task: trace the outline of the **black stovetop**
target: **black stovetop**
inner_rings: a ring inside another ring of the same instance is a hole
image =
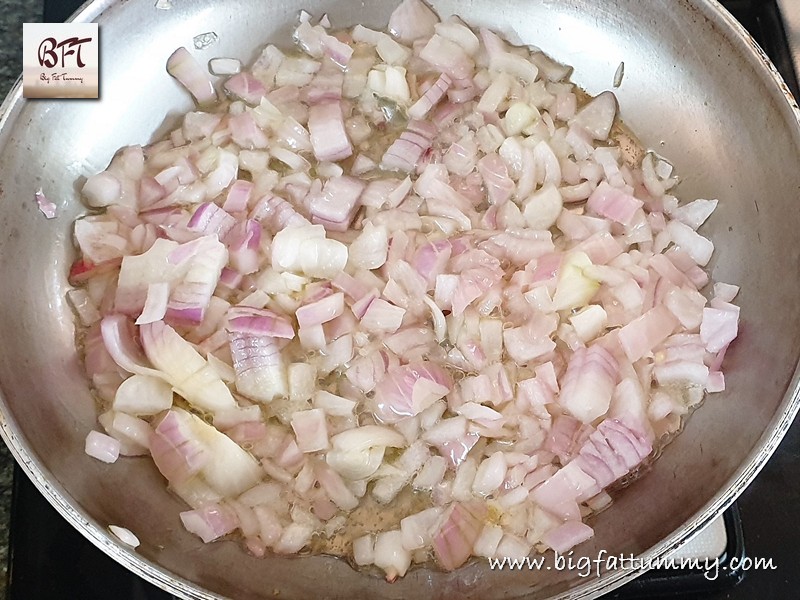
[[[800,428],[799,421],[791,428],[774,456],[725,517],[729,538],[726,558],[743,555],[771,559],[777,570],[723,571],[718,581],[710,583],[690,572],[650,572],[610,596],[613,600],[660,597],[723,600],[800,598],[800,570],[795,567],[800,546],[800,530],[795,523],[800,517]],[[15,475],[9,559],[9,600],[62,600],[68,598],[87,600],[171,600],[173,596],[154,587],[120,566],[96,548],[66,522],[39,493],[18,468]],[[798,97],[798,85],[776,0],[722,0],[724,4],[756,38],[782,74],[792,92]],[[83,0],[44,0],[44,22],[64,21]]]

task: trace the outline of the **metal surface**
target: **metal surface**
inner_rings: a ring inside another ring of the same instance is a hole
[[[191,46],[194,34],[215,30],[220,42],[198,53],[202,61],[219,54],[251,61],[263,41],[285,41],[299,9],[330,14],[334,25],[383,25],[394,3],[247,0],[174,2],[172,10],[157,10],[152,0],[104,1],[87,4],[76,20],[101,22],[101,101],[23,101],[17,88],[2,106],[0,174],[0,432],[28,474],[62,514],[99,547],[143,577],[186,598],[382,598],[588,598],[613,589],[636,574],[617,572],[582,579],[577,570],[493,572],[483,563],[471,564],[451,574],[416,569],[394,585],[352,570],[346,563],[325,557],[256,559],[245,555],[233,541],[205,546],[178,525],[179,502],[167,493],[159,473],[145,461],[125,461],[109,467],[83,455],[84,436],[95,424],[95,408],[75,352],[73,317],[64,299],[67,268],[73,256],[70,240],[71,221],[83,211],[76,194],[82,178],[103,168],[120,145],[148,142],[191,103],[162,67],[177,45]],[[513,40],[536,44],[559,60],[575,66],[574,79],[593,94],[610,87],[618,62],[625,60],[625,78],[618,93],[623,117],[644,143],[672,160],[683,179],[679,192],[682,197],[720,197],[720,207],[706,227],[720,253],[711,265],[713,278],[742,285],[740,338],[726,359],[728,392],[712,396],[691,418],[683,434],[669,446],[649,474],[618,495],[614,504],[594,520],[595,538],[577,548],[573,556],[630,553],[649,558],[676,549],[740,493],[774,450],[798,409],[796,365],[800,354],[799,248],[795,242],[800,216],[795,206],[800,183],[800,129],[798,113],[778,77],[740,26],[712,0],[561,0],[435,1],[443,16],[455,9],[471,23],[500,29]],[[106,533],[107,524],[126,525],[143,541],[136,552],[123,547]],[[58,205],[59,219],[47,221],[36,208],[32,194],[40,185]]]
[[[778,0],[780,11],[784,21],[787,38],[792,55],[796,71],[800,72],[800,4],[795,0]]]

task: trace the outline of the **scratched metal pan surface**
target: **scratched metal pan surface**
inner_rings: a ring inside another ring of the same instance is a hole
[[[204,545],[180,527],[176,514],[183,509],[147,460],[124,460],[110,467],[83,455],[84,437],[95,425],[95,408],[74,347],[75,323],[65,299],[67,269],[72,259],[71,223],[83,210],[76,192],[80,179],[105,167],[119,146],[150,142],[165,120],[191,108],[189,97],[165,72],[165,60],[178,45],[191,46],[194,35],[214,30],[220,40],[198,54],[202,62],[215,56],[234,56],[250,62],[265,42],[285,42],[300,9],[329,14],[334,25],[384,26],[395,2],[330,0],[174,0],[170,10],[157,10],[154,0],[98,0],[83,6],[74,19],[101,23],[101,100],[25,101],[16,87],[3,104],[0,134],[0,433],[29,476],[65,518],[106,553],[139,575],[183,598],[481,598],[593,598],[635,577],[635,572],[608,572],[583,578],[577,570],[494,572],[482,561],[449,573],[419,568],[392,585],[330,557],[253,559],[235,541]],[[799,408],[797,367],[800,350],[799,253],[800,130],[797,108],[773,68],[740,26],[714,0],[444,0],[433,3],[442,16],[456,11],[472,24],[491,26],[518,42],[534,44],[575,69],[573,79],[593,94],[610,87],[619,62],[625,61],[625,78],[617,91],[623,117],[645,144],[672,160],[682,177],[680,196],[721,198],[720,206],[706,228],[720,252],[711,269],[715,279],[741,285],[741,334],[726,360],[728,391],[708,399],[647,475],[617,495],[613,505],[594,519],[595,537],[577,548],[574,556],[597,556],[600,550],[655,558],[678,547],[735,499],[765,463]],[[58,203],[58,219],[47,220],[37,211],[32,194],[40,186]],[[109,523],[129,527],[143,543],[133,552],[106,533]]]

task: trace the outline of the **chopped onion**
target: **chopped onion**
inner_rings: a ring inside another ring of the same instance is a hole
[[[385,571],[387,580],[391,582],[397,578],[404,576],[410,565],[411,561],[411,553],[402,546],[402,532],[399,530],[394,530],[377,534],[374,549],[374,564]]]
[[[291,419],[291,425],[297,440],[297,444],[301,451],[308,453],[323,450],[328,447],[328,434],[325,413],[322,409],[317,408],[293,413]]]
[[[453,570],[464,564],[471,554],[474,545],[480,535],[487,510],[485,504],[473,501],[465,503],[453,503],[446,518],[443,523],[434,535],[433,542],[433,548],[438,564],[447,570]]]
[[[242,67],[241,63],[238,59],[228,58],[214,58],[209,61],[209,69],[212,74],[217,75],[233,75],[239,73]]]
[[[170,56],[167,62],[167,70],[174,77],[188,90],[199,104],[208,104],[218,100],[211,81],[200,65],[184,47],[180,47]]]
[[[172,406],[173,394],[171,386],[161,379],[145,375],[134,375],[123,381],[117,390],[112,407],[116,410],[135,415],[153,415]]]
[[[96,431],[92,431],[86,436],[85,451],[86,454],[103,462],[110,463],[114,463],[120,455],[120,442],[109,436]]]
[[[40,211],[48,219],[52,219],[56,217],[56,205],[46,197],[42,189],[40,188],[34,193],[35,200]]]
[[[161,141],[120,149],[105,171],[88,175],[81,196],[96,212],[75,221],[74,241],[81,254],[70,268],[68,299],[81,325],[87,375],[105,410],[97,419],[107,434],[89,433],[86,452],[109,463],[121,456],[150,456],[172,492],[190,507],[180,515],[186,529],[209,542],[236,532],[251,555],[293,554],[338,538],[360,520],[351,549],[357,566],[377,565],[391,582],[431,556],[447,571],[461,567],[471,556],[520,558],[549,547],[564,554],[594,535],[583,519],[611,502],[606,488],[636,472],[706,393],[725,390],[724,360],[739,331],[738,286],[716,283],[709,300],[703,290],[715,245],[699,232],[718,204],[717,199],[683,202],[673,195],[678,179],[670,162],[655,153],[621,146],[616,124],[620,105],[611,91],[589,99],[568,80],[570,68],[529,47],[516,47],[488,29],[472,29],[455,15],[441,20],[422,0],[402,0],[390,17],[389,33],[362,26],[333,31],[329,18],[301,12],[288,50],[267,45],[249,68],[233,58],[212,58],[207,70],[223,77],[224,98],[218,98],[208,72],[182,47],[170,57],[167,68],[205,108],[189,111]],[[368,511],[392,511],[395,529],[375,529]],[[409,493],[431,504],[418,512],[392,504]],[[46,217],[55,209],[40,191],[34,196]]]
[[[180,517],[185,528],[190,532],[200,537],[206,544],[233,531],[238,526],[238,520],[234,511],[226,506],[212,504],[196,510],[181,512]]]
[[[117,538],[127,545],[133,548],[139,547],[140,543],[138,537],[126,528],[114,525],[109,525],[108,528]]]

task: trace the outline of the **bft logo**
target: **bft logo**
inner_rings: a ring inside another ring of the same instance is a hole
[[[24,23],[23,28],[23,95],[27,98],[99,98],[99,72],[98,54],[99,44],[98,25],[94,23]]]
[[[67,57],[74,55],[77,67],[82,68],[86,66],[81,56],[82,44],[91,43],[92,38],[85,38],[81,39],[74,37],[58,42],[54,37],[48,37],[39,44],[38,55],[39,66],[50,68],[58,66],[61,68],[67,68]]]

